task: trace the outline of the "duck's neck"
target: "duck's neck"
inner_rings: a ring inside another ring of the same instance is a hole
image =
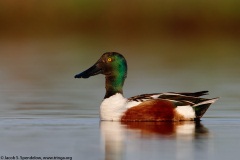
[[[117,93],[123,94],[122,87],[123,89],[124,82],[126,77],[123,75],[114,76],[112,75],[110,76],[106,76],[106,80],[105,84],[106,92],[104,99],[108,98],[116,94]]]

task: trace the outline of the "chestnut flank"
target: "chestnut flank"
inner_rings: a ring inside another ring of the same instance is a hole
[[[128,109],[121,118],[121,121],[174,121],[183,120],[183,117],[175,112],[175,108],[176,106],[172,103],[168,101],[164,100],[148,100],[150,101],[146,101],[138,105]]]

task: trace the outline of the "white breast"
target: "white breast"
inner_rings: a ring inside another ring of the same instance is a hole
[[[101,102],[100,110],[100,114],[101,120],[118,121],[119,121],[124,112],[126,111],[127,99],[123,97],[123,95],[119,93],[116,94],[108,98],[104,99],[102,103]]]

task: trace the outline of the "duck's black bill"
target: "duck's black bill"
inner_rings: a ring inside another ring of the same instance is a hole
[[[96,74],[101,74],[102,73],[102,69],[100,67],[99,68],[97,64],[94,65],[88,69],[74,76],[74,78],[89,78],[91,76],[98,75]]]

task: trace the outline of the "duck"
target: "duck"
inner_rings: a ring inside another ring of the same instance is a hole
[[[202,98],[202,96],[207,95],[209,91],[187,92],[167,92],[159,93],[143,94],[127,98],[123,97],[123,87],[125,80],[127,77],[127,72],[128,68],[126,60],[122,54],[115,52],[105,52],[96,63],[86,70],[80,73],[75,75],[74,78],[81,78],[86,79],[92,76],[101,74],[105,75],[105,86],[106,92],[103,100],[100,106],[100,119],[103,121],[115,121],[128,122],[134,121],[138,122],[159,121],[199,121],[207,110],[211,104],[213,104],[219,98]]]

